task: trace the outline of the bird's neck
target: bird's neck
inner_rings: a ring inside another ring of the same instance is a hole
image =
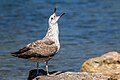
[[[45,37],[46,38],[50,40],[55,42],[57,44],[55,45],[60,45],[59,42],[59,32],[58,23],[54,23],[56,24],[49,24],[48,32],[47,33]]]

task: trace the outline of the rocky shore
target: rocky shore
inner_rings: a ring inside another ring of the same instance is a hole
[[[102,75],[103,74],[97,73],[93,73],[79,72],[63,72],[65,73],[55,74],[48,76],[39,76],[33,79],[34,80],[110,80],[110,77]]]
[[[106,53],[103,55],[99,57],[89,59],[83,63],[82,67],[79,72],[56,72],[58,71],[52,72],[51,71],[50,76],[46,76],[46,72],[44,70],[40,70],[40,74],[38,74],[42,76],[39,76],[35,75],[36,71],[37,70],[34,70],[30,71],[29,75],[28,80],[120,80],[120,53],[116,52],[109,52],[107,53]]]
[[[99,57],[93,58],[90,59],[83,63],[81,70],[81,71],[85,72],[98,73],[102,73],[104,75],[109,76],[113,79],[111,80],[120,80],[120,53],[116,52],[109,52]]]

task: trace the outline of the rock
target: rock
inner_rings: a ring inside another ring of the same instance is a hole
[[[67,72],[59,73],[60,72],[52,74],[49,76],[39,76],[33,79],[34,80],[111,80],[110,77],[102,75],[103,74],[97,73],[93,73],[79,72]]]
[[[46,71],[42,70],[44,69],[39,69],[38,73],[39,71],[39,74],[37,74],[37,69],[34,69],[30,71],[29,72],[28,80],[31,80],[40,75],[46,75],[47,74]]]
[[[102,73],[102,74],[107,76],[111,76],[112,80],[120,80],[120,53],[116,52],[109,52],[105,54],[100,57],[98,57],[90,59],[83,63],[81,70],[83,72],[100,73]]]

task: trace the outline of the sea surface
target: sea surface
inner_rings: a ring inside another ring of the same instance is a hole
[[[120,52],[120,0],[0,0],[0,80],[27,80],[28,75],[30,70],[35,69],[36,67],[36,63],[26,60],[18,58],[12,57],[9,53],[14,52],[23,47],[29,43],[36,40],[41,39],[44,37],[47,31],[48,25],[48,19],[49,17],[53,12],[54,7],[56,4],[57,8],[57,15],[61,15],[64,11],[66,14],[59,20],[60,38],[61,47],[60,50],[57,55],[55,55],[53,59],[49,61],[49,71],[79,71],[83,62],[90,58],[96,57],[101,55],[107,52],[113,51],[117,51]],[[40,69],[45,69],[45,65],[44,63],[40,63]]]

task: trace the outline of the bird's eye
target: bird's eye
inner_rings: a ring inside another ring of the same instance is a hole
[[[53,19],[52,17],[51,20]]]

